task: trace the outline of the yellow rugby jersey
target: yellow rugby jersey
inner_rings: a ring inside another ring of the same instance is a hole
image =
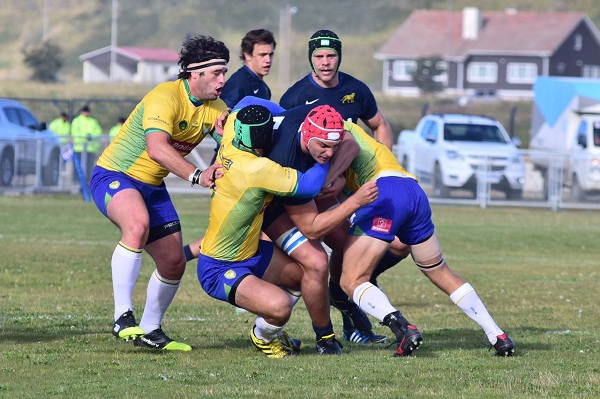
[[[99,157],[97,164],[105,169],[122,172],[142,182],[158,187],[170,172],[148,156],[145,135],[152,132],[163,131],[171,136],[171,145],[183,156],[187,155],[209,134],[213,134],[215,121],[226,109],[226,105],[222,100],[206,101],[199,106],[195,106],[192,102],[187,80],[179,79],[173,82],[166,82],[159,85],[149,92],[136,107],[123,126],[121,130]]]
[[[216,189],[212,194],[208,227],[201,248],[201,253],[215,259],[232,262],[246,260],[256,254],[264,215],[264,211],[274,196],[290,196],[296,193],[298,182],[298,173],[295,169],[284,167],[265,157],[260,157],[237,148],[232,143],[235,113],[228,117],[218,155],[217,162],[223,165],[224,176],[216,180]]]
[[[391,176],[406,177],[416,180],[416,176],[406,171],[399,163],[395,155],[384,145],[380,143],[364,131],[359,125],[346,121],[344,125],[345,130],[349,132],[360,146],[360,150],[357,156],[352,162],[346,174],[348,188],[355,191],[366,182],[377,177]]]

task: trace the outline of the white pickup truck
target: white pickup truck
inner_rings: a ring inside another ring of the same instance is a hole
[[[525,166],[524,161],[517,147],[520,143],[518,137],[512,140],[501,124],[496,120],[490,117],[459,114],[431,114],[423,117],[414,130],[405,130],[400,133],[396,148],[396,155],[405,168],[416,175],[421,183],[432,183],[434,197],[449,197],[452,189],[470,190],[476,197],[478,177],[484,182],[491,184],[491,188],[503,191],[509,200],[521,199],[525,180]]]

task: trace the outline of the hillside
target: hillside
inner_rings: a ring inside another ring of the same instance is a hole
[[[306,40],[316,30],[326,28],[334,30],[341,36],[344,46],[342,69],[361,78],[376,90],[381,86],[381,63],[373,58],[373,54],[391,31],[397,27],[413,10],[418,8],[459,10],[475,3],[483,10],[500,10],[514,6],[514,0],[396,0],[340,0],[334,1],[304,0],[295,4],[284,0],[119,0],[117,45],[169,47],[178,50],[187,35],[208,34],[224,41],[230,47],[233,68],[238,65],[237,54],[240,39],[246,31],[259,27],[271,29],[278,38],[280,9],[289,4],[296,5],[297,12],[292,16],[291,79],[294,80],[308,71],[306,48]],[[0,13],[0,80],[26,80],[31,72],[23,66],[22,49],[37,43],[43,38],[45,14],[47,16],[47,37],[62,48],[65,64],[60,77],[67,82],[81,80],[82,64],[77,58],[82,54],[110,45],[112,0],[3,0]],[[518,2],[520,10],[545,11],[585,11],[596,24],[600,25],[600,2],[585,0],[523,0]],[[277,90],[278,63],[276,59],[269,83]]]

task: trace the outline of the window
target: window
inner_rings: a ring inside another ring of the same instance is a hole
[[[438,68],[443,71],[440,75],[435,76],[434,79],[437,82],[444,83],[442,84],[447,84],[448,80],[448,63],[445,61],[441,61],[437,63],[437,68]]]
[[[424,140],[428,141],[433,142],[437,141],[437,137],[438,127],[437,123],[434,121],[426,121],[425,125],[422,130],[421,135],[422,136]]]
[[[398,60],[393,62],[393,79],[397,81],[412,81],[412,73],[414,73],[416,66],[416,62],[414,61],[402,60]]]
[[[582,77],[587,78],[600,78],[600,66],[590,65],[584,65],[582,69]]]
[[[581,51],[582,49],[582,36],[581,34],[577,34],[574,38],[574,45],[573,50],[576,51]]]
[[[534,83],[537,75],[537,65],[533,63],[508,63],[507,68],[507,76],[506,78],[508,83]]]
[[[467,81],[475,83],[493,83],[497,82],[497,64],[492,62],[473,62],[468,65],[467,70]]]

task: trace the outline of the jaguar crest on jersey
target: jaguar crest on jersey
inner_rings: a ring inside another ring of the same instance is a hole
[[[350,104],[351,103],[355,103],[355,99],[356,93],[350,93],[352,94],[348,94],[342,97],[341,103],[343,104],[346,103]]]

